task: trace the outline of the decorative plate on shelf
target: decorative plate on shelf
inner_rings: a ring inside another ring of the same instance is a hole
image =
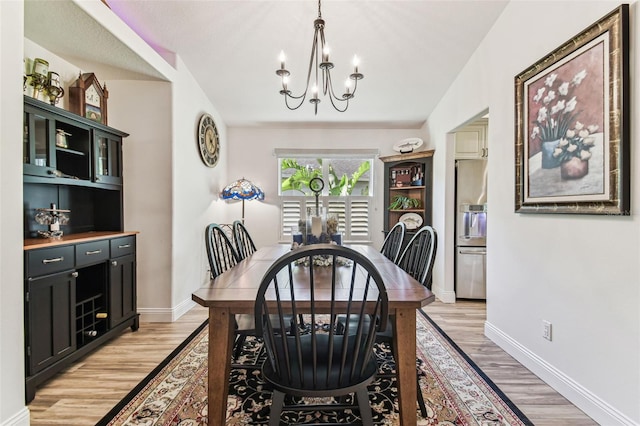
[[[394,151],[401,153],[401,154],[408,153],[415,151],[423,145],[423,139],[417,138],[408,138],[395,143],[393,146]]]
[[[399,219],[399,221],[404,223],[407,229],[407,230],[411,230],[418,229],[422,225],[423,221],[422,217],[416,213],[407,213],[402,215]]]

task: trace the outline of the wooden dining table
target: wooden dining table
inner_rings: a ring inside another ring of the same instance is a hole
[[[253,254],[193,293],[192,300],[209,309],[208,378],[208,416],[210,425],[221,426],[226,423],[228,389],[234,339],[234,314],[253,314],[257,290],[266,271],[277,259],[292,250],[289,244],[278,244],[260,248]],[[362,253],[373,262],[381,275],[387,290],[389,305],[389,314],[395,319],[394,330],[394,345],[396,349],[396,365],[398,381],[398,405],[401,425],[413,426],[417,423],[416,350],[416,310],[432,302],[435,298],[432,292],[418,282],[370,245],[346,245],[351,248]]]

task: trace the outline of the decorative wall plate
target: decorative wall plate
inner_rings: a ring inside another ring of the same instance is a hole
[[[418,229],[422,225],[423,221],[422,217],[416,213],[407,213],[402,215],[399,219],[399,221],[405,224],[407,230],[411,230]]]
[[[415,151],[423,145],[423,140],[419,138],[409,138],[396,142],[393,146],[394,151],[401,153],[401,154],[408,153]]]

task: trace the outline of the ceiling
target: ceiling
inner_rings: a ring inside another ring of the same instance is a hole
[[[351,61],[355,53],[361,59],[360,70],[364,75],[346,113],[337,113],[323,97],[314,117],[312,104],[305,102],[299,110],[291,111],[286,108],[280,90],[280,79],[274,72],[279,66],[278,55],[282,49],[287,57],[287,67],[292,73],[289,88],[296,94],[303,90],[313,36],[313,22],[317,15],[318,2],[303,0],[153,0],[106,0],[111,9],[150,45],[159,52],[165,50],[177,54],[197,81],[228,126],[303,126],[420,128],[426,119],[509,1],[489,0],[325,0],[322,4],[326,40],[331,48],[332,75],[340,94],[344,88],[342,83],[352,71]],[[45,1],[27,1],[39,7],[25,7],[25,35],[36,32],[43,21],[35,15]],[[56,50],[47,45],[50,36],[31,35],[35,41],[54,51],[75,44],[70,30],[66,41],[58,41]],[[121,61],[121,66],[131,71],[158,77],[133,59]],[[92,34],[97,43],[109,35]],[[117,69],[119,65],[104,58],[102,62]],[[126,47],[119,47],[120,53],[126,57]],[[65,24],[75,25],[66,14]],[[28,25],[29,19],[38,21],[39,25]],[[56,0],[55,10],[63,6]]]

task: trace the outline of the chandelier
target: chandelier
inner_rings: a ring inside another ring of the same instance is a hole
[[[321,1],[318,0],[318,16],[314,23],[315,30],[306,82],[305,91],[297,97],[288,88],[290,72],[285,67],[285,59],[284,52],[280,52],[280,69],[276,70],[276,74],[282,78],[282,88],[279,93],[284,96],[286,106],[291,110],[298,109],[307,97],[312,76],[314,77],[309,102],[313,104],[316,116],[320,100],[318,96],[321,89],[324,96],[328,96],[334,108],[340,112],[346,112],[350,100],[354,97],[357,87],[357,82],[364,77],[358,70],[359,61],[356,55],[353,60],[354,71],[347,77],[345,91],[341,96],[337,95],[333,87],[331,72],[334,65],[329,59],[329,48],[325,40],[324,29],[325,23],[321,15]],[[350,88],[353,79],[353,89]]]

